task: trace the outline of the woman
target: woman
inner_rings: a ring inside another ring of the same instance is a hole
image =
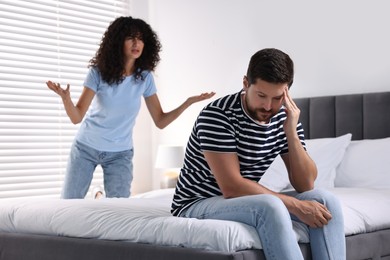
[[[61,88],[60,84],[48,81],[47,86],[61,97],[67,114],[74,125],[82,122],[71,149],[62,195],[64,199],[84,198],[88,191],[96,166],[100,164],[104,174],[104,185],[106,197],[129,197],[131,183],[133,176],[132,160],[133,156],[133,142],[132,137],[133,129],[141,104],[141,96],[143,96],[149,112],[156,126],[161,129],[167,126],[192,104],[212,97],[216,93],[212,92],[190,97],[177,108],[167,113],[163,112],[156,92],[157,92],[152,73],[160,60],[159,53],[161,49],[161,45],[156,34],[147,23],[140,19],[135,19],[131,17],[120,17],[111,23],[104,34],[99,48],[90,62],[89,71],[84,82],[84,88],[76,106],[71,100],[69,83],[65,89]]]

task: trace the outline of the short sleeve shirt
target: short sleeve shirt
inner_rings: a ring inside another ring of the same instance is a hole
[[[132,138],[135,121],[140,109],[141,103],[141,97],[149,97],[157,92],[153,76],[151,72],[147,71],[142,72],[142,78],[137,79],[132,75],[127,77],[119,84],[113,84],[109,85],[107,82],[103,81],[100,73],[96,67],[91,67],[84,82],[84,86],[94,91],[95,95],[94,99],[81,125],[75,139],[91,147],[100,151],[105,151],[114,152],[128,150],[133,147],[133,142]]]
[[[283,125],[286,118],[286,114],[283,108],[275,115],[271,118],[269,124],[260,124],[249,117],[245,112],[242,106],[241,97],[241,92],[223,97],[207,105],[200,113],[194,125],[187,145],[184,163],[180,173],[173,200],[171,211],[173,215],[179,215],[187,208],[201,199],[222,195],[221,191],[203,155],[203,151],[207,151],[227,153],[236,153],[238,157],[241,175],[245,178],[258,182],[276,157],[277,155],[288,153],[288,148],[287,139],[284,132]],[[302,126],[298,123],[297,128],[298,136],[304,146],[304,135]]]

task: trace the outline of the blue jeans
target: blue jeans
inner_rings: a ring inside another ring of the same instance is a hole
[[[72,146],[67,166],[67,171],[61,197],[65,199],[69,199],[84,198],[86,195],[90,186],[96,166],[100,164],[103,170],[104,178],[104,186],[106,197],[124,197],[126,198],[130,196],[130,188],[133,177],[133,166],[132,162],[133,154],[133,149],[119,152],[109,152],[99,151],[92,148],[77,141],[75,141]]]
[[[181,216],[186,217],[192,217],[202,219],[217,219],[235,221],[243,223],[255,227],[259,236],[267,260],[276,259],[274,260],[289,259],[296,260],[303,259],[292,224],[292,220],[299,221],[296,217],[290,214],[282,201],[277,196],[266,194],[262,194],[226,199],[219,197],[214,197],[202,200],[196,203],[186,210]],[[315,200],[325,205],[332,214],[332,218],[327,225],[321,228],[312,228],[308,227],[313,260],[346,260],[346,255],[344,225],[342,211],[339,201],[334,195],[324,190],[316,189],[299,194],[295,192],[287,195],[293,196],[300,200]]]

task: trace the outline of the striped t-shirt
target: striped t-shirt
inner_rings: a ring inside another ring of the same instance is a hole
[[[283,108],[272,118],[268,124],[259,124],[245,114],[243,109],[241,99],[241,92],[223,97],[214,101],[205,107],[198,116],[191,133],[187,146],[184,160],[184,164],[181,170],[173,199],[171,211],[173,215],[178,216],[187,208],[198,201],[206,198],[223,195],[206,161],[202,151],[210,151],[228,153],[237,153],[239,161],[241,175],[245,178],[258,182],[273,161],[279,154],[283,154],[288,152],[287,140],[284,132],[283,125],[286,118],[286,114]],[[304,135],[302,126],[299,122],[297,126],[297,131],[302,144],[304,145]]]

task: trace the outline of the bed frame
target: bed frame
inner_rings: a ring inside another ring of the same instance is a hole
[[[161,246],[120,241],[108,241],[104,240],[75,238],[0,232],[0,260],[105,260],[109,259],[124,260],[169,260],[174,259],[197,260],[265,260],[262,250],[247,250],[231,253],[227,253],[187,248]],[[351,132],[354,140],[390,137],[390,92],[357,94],[294,99],[301,111],[300,119],[304,126],[305,134],[307,139],[339,136]],[[355,235],[346,237],[347,253],[347,260],[380,259],[390,259],[390,229],[375,232]],[[299,244],[306,260],[312,259],[309,244]]]

